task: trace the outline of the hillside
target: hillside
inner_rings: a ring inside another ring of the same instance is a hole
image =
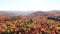
[[[1,14],[7,14],[14,15],[18,14],[19,15],[26,16],[34,12],[35,11],[0,11]]]
[[[31,14],[30,16],[34,18],[34,17],[41,16],[46,17],[44,18],[56,21],[60,21],[60,11],[58,10],[55,11],[55,10],[46,12],[42,11],[38,11]]]
[[[60,14],[60,10],[54,10],[50,11],[50,12],[58,14]]]
[[[15,12],[10,13],[12,12],[0,12],[0,34],[60,34],[60,22],[56,22],[59,21],[60,21],[60,19],[59,15],[57,16],[54,15],[58,15],[56,13],[46,12],[42,11],[39,11],[31,13],[28,15],[26,15],[22,16],[21,14],[17,14],[21,12],[18,12],[17,13]],[[24,14],[24,13],[23,12],[23,14]]]

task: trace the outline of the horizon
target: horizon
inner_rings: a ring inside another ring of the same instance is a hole
[[[29,12],[27,11],[31,12],[31,11],[35,12],[37,11],[31,10],[24,11],[16,10],[0,10],[1,11],[14,11],[25,12]],[[60,11],[60,10],[36,10],[39,11],[47,12],[52,11]]]

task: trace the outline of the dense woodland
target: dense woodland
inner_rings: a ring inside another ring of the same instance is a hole
[[[60,14],[53,13],[49,12],[51,13],[47,12],[40,12],[38,11],[36,12],[26,16],[18,15],[13,15],[15,16],[8,14],[0,14],[0,34],[60,34]]]

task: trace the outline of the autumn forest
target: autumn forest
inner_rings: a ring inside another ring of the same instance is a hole
[[[19,15],[21,14],[8,13],[4,12],[0,12],[0,34],[60,34],[60,12],[59,14],[60,11],[53,11],[47,12],[41,11],[37,11],[30,14],[25,16]]]

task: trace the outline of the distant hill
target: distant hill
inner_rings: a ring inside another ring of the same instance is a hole
[[[47,12],[43,11],[0,11],[0,20],[3,20],[4,18],[9,20],[9,19],[11,20],[15,20],[23,18],[22,16],[26,16],[28,18],[26,19],[37,17],[43,16],[44,17],[47,19],[53,20],[56,21],[60,21],[60,10],[53,10],[51,11],[45,11]],[[16,15],[17,15],[17,16],[16,17]],[[7,19],[7,17],[8,17],[8,18]]]
[[[0,11],[0,14],[5,14],[16,15],[16,14],[24,16],[28,15],[34,12],[35,11]]]
[[[60,14],[60,10],[53,10],[51,11],[45,11],[47,12],[43,11],[37,11],[29,15],[34,16],[59,16]]]
[[[50,12],[58,14],[60,14],[60,10],[54,10],[50,11]]]
[[[54,13],[47,12],[41,11],[37,11],[27,16],[33,16],[31,17],[40,16],[46,16],[44,17],[54,15]]]
[[[0,11],[0,14],[4,14],[11,15],[16,15],[19,14],[17,15],[27,16],[31,16],[29,15],[34,16],[45,16],[57,14],[60,14],[60,10],[53,10],[51,11],[46,11],[48,12],[40,11]]]
[[[8,11],[0,11],[0,15],[11,15],[14,16],[18,14],[12,13],[11,13]]]

